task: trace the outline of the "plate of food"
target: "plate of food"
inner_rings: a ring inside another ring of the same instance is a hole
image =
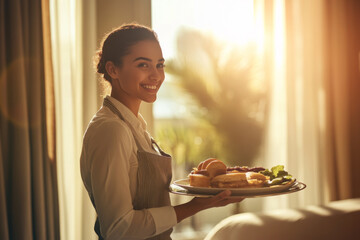
[[[180,179],[173,182],[170,186],[170,192],[177,194],[195,196],[213,196],[227,189],[231,191],[233,196],[255,197],[266,196],[270,196],[295,192],[302,190],[306,187],[306,185],[298,181],[285,170],[283,165],[279,165],[275,166],[270,169],[266,169],[261,167],[227,167],[221,160],[210,158],[200,163],[197,168],[193,169],[186,179]]]

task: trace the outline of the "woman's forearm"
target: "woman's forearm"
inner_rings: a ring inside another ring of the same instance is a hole
[[[183,204],[175,206],[174,209],[176,213],[178,223],[182,221],[184,219],[193,215],[202,210],[203,209],[199,206],[200,205],[195,203],[194,200],[195,199]]]
[[[205,198],[196,197],[191,200],[188,202],[174,207],[177,217],[177,221],[178,223],[182,221],[182,220],[195,214],[203,210],[214,207],[219,207],[228,205],[229,203],[233,203],[242,201],[245,198],[239,197],[231,197],[230,199],[231,191],[227,190],[226,190],[222,192],[213,197]]]

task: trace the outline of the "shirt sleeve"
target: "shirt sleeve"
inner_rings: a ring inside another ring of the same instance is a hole
[[[156,231],[155,235],[159,234],[167,230],[177,224],[177,217],[173,206],[166,206],[165,207],[153,208],[148,209],[148,210],[151,214],[155,222],[156,230]]]
[[[146,238],[167,230],[174,225],[173,220],[174,211],[172,207],[163,207],[154,209],[134,210],[131,197],[129,171],[131,166],[129,160],[133,152],[132,145],[133,137],[130,130],[123,122],[114,122],[102,123],[101,130],[96,131],[88,140],[88,148],[90,159],[90,172],[94,202],[100,223],[101,231],[102,236],[106,239],[133,238]],[[164,218],[168,220],[169,216],[173,225],[169,226],[169,221],[164,223]]]

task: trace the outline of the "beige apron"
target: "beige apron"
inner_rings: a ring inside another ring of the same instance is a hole
[[[133,135],[138,148],[137,155],[138,162],[137,183],[137,188],[133,204],[134,210],[138,210],[166,206],[170,206],[169,186],[172,178],[171,160],[171,156],[162,151],[153,139],[151,139],[153,149],[157,148],[162,155],[159,155],[145,151],[141,146],[135,136],[134,132]],[[109,108],[113,112],[122,120],[125,121],[119,110],[113,105],[109,99],[105,98],[103,105]],[[168,240],[173,229],[172,228],[164,232],[148,239],[155,240]],[[95,231],[98,235],[100,240],[102,239],[100,232],[100,226],[97,218],[95,225]],[[130,127],[131,131],[135,130]]]

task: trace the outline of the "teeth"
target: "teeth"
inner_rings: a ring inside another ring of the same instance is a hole
[[[156,85],[143,85],[144,88],[151,89],[155,90],[157,88]]]

